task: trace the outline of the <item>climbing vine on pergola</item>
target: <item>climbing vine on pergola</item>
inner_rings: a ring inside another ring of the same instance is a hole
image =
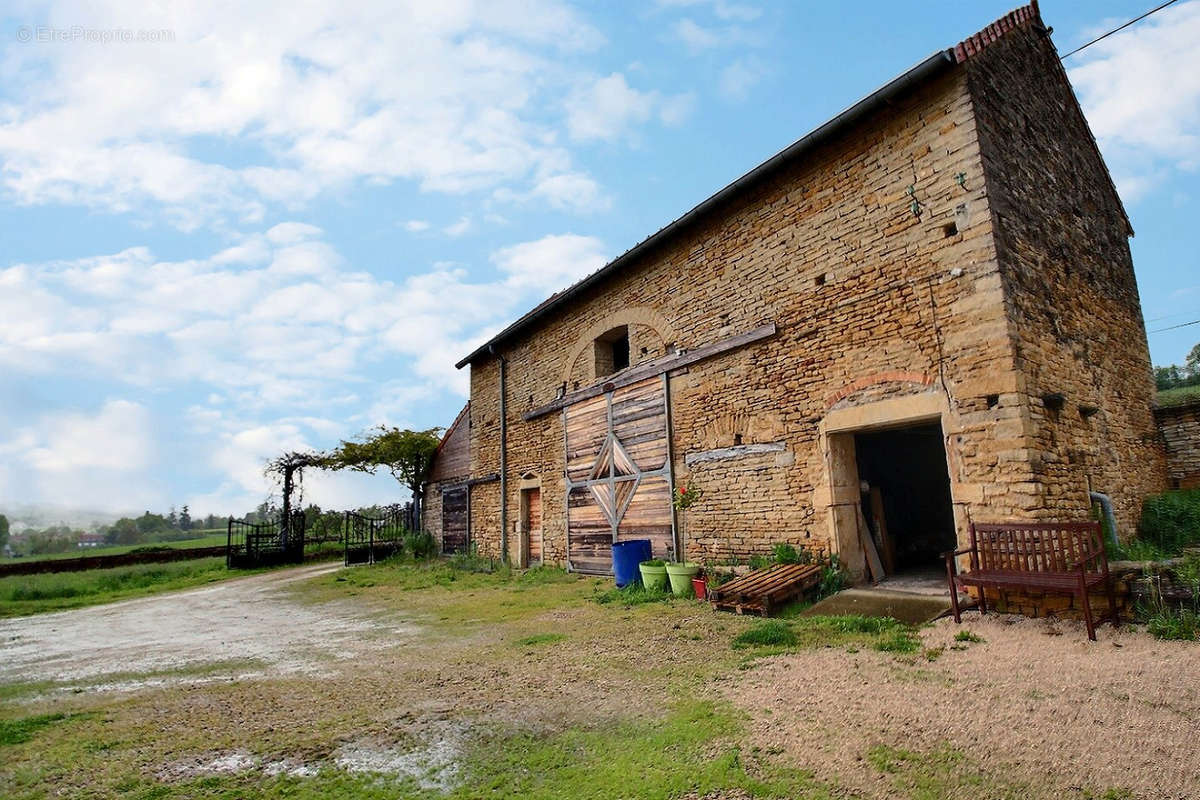
[[[327,470],[349,469],[372,474],[384,468],[399,482],[411,491],[414,504],[419,504],[421,488],[427,479],[440,441],[441,428],[416,431],[386,426],[378,426],[351,440],[343,440],[339,446],[328,452],[306,451],[287,452],[269,461],[264,471],[282,484],[282,510],[285,529],[290,531],[293,492],[302,485],[303,471],[308,468]]]

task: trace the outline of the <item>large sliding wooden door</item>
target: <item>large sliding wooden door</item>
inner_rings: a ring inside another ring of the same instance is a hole
[[[563,410],[566,456],[568,564],[573,571],[602,574],[610,572],[612,543],[631,539],[650,539],[655,558],[672,558],[675,550],[671,498],[672,486],[666,377],[662,374],[569,406]]]

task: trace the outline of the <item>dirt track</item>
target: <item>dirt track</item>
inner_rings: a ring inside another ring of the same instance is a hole
[[[225,581],[201,588],[75,610],[0,621],[0,683],[23,681],[80,681],[120,672],[141,673],[192,668],[219,661],[255,661],[277,672],[306,671],[323,659],[355,657],[383,634],[392,639],[412,631],[395,623],[384,625],[369,619],[350,602],[327,604],[317,609],[297,603],[279,589],[286,584],[336,570],[340,565],[320,564]]]

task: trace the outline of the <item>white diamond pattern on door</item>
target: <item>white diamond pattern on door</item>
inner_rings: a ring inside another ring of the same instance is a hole
[[[613,542],[641,538],[650,539],[655,557],[670,558],[674,553],[665,376],[639,382],[575,404],[563,410],[566,451],[568,558],[571,570],[601,574],[611,572],[611,549]]]

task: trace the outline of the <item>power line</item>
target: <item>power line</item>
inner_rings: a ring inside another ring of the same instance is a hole
[[[1190,326],[1200,324],[1200,320],[1195,320],[1193,321],[1150,331],[1148,333],[1155,333],[1167,331]]]
[[[1061,57],[1062,61],[1063,60],[1112,35],[1169,6],[1178,1],[1176,0],[1169,0],[1141,15],[1105,33],[1081,46]]]

